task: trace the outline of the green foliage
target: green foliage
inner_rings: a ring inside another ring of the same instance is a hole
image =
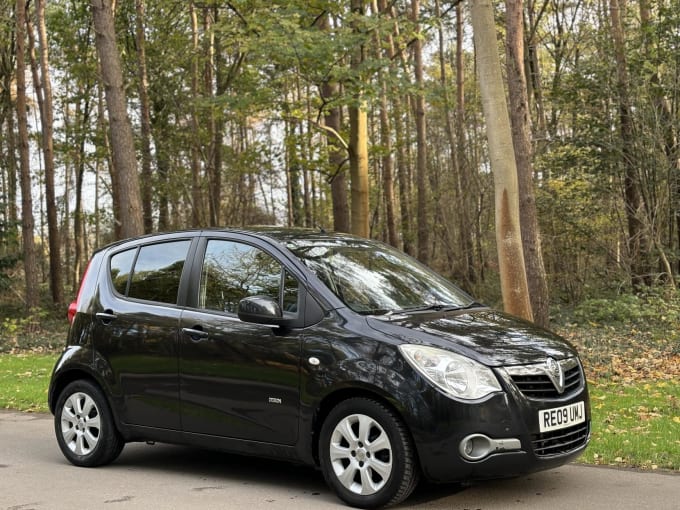
[[[651,331],[657,331],[669,338],[677,338],[680,330],[680,296],[674,292],[667,295],[652,293],[644,295],[625,294],[609,298],[595,298],[585,299],[574,308],[573,315],[573,320],[581,324],[618,326],[623,325],[633,325],[642,326]]]
[[[0,353],[37,351],[38,352],[53,350],[64,344],[68,328],[68,324],[64,312],[45,309],[36,309],[26,314],[23,308],[19,308],[14,304],[7,304],[4,298],[0,305]]]
[[[7,290],[12,283],[11,271],[14,269],[21,257],[20,245],[18,237],[18,226],[15,224],[11,225],[5,222],[0,221],[0,291]]]

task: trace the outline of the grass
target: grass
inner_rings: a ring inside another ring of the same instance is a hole
[[[580,461],[594,464],[633,467],[652,470],[661,469],[680,470],[680,381],[656,381],[640,382],[627,386],[612,382],[605,381],[597,383],[590,382],[591,404],[593,421],[591,443]]]
[[[0,354],[0,408],[34,412],[48,412],[47,392],[52,369],[57,358],[57,354],[38,354],[29,353],[25,354]]]

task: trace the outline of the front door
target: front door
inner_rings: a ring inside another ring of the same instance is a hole
[[[300,332],[241,322],[236,315],[238,302],[246,296],[266,295],[276,299],[289,314],[297,314],[298,284],[275,258],[258,247],[238,241],[222,239],[209,239],[204,244],[205,248],[195,306],[182,312],[180,330],[180,394],[182,405],[182,427],[185,432],[290,445],[296,442],[298,431],[300,348]]]

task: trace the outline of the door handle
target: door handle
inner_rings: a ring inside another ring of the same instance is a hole
[[[182,328],[182,332],[190,337],[193,341],[197,342],[208,338],[208,332],[201,330],[203,329],[189,328]]]
[[[109,324],[117,318],[117,315],[113,314],[110,310],[105,311],[107,312],[99,312],[95,314],[96,318],[100,320],[103,324],[107,325]]]

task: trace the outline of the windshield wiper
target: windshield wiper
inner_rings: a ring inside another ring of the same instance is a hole
[[[404,314],[419,313],[432,311],[439,312],[443,312],[463,310],[467,310],[477,308],[485,308],[487,306],[475,301],[473,301],[466,305],[457,305],[437,303],[408,307],[389,311],[383,315],[389,316],[392,315]]]
[[[467,305],[460,307],[458,309],[465,310],[480,308],[488,308],[488,305],[483,304],[476,301],[472,301]]]

